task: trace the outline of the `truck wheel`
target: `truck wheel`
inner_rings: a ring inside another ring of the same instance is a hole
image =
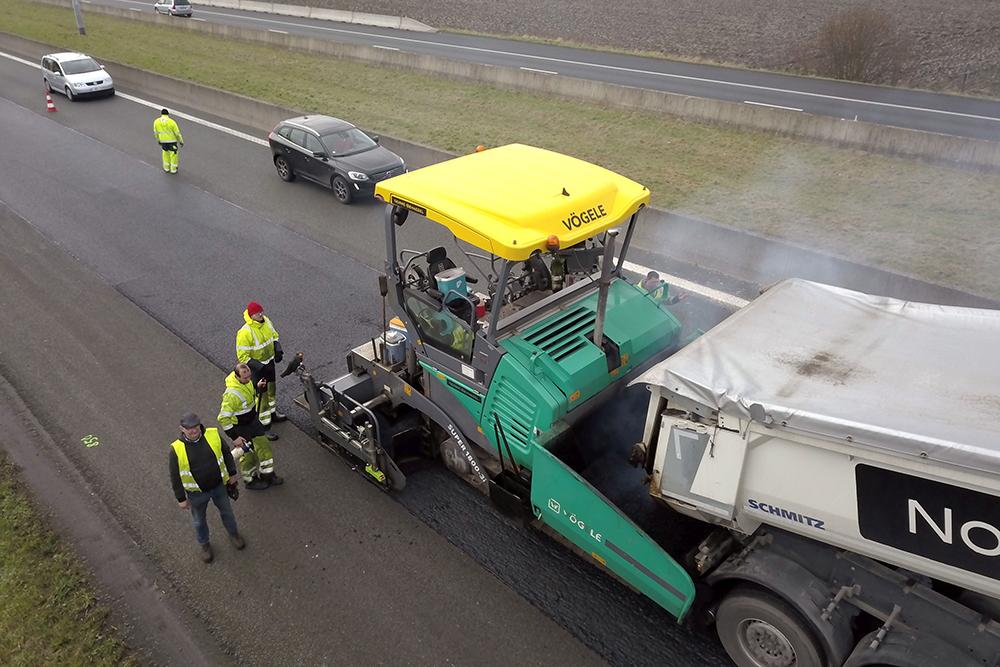
[[[750,587],[742,587],[734,590],[722,600],[716,616],[717,631],[722,644],[732,660],[740,667],[824,667],[824,652],[810,627],[791,606],[770,593]]]

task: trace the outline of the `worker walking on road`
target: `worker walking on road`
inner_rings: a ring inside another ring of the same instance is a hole
[[[161,147],[162,155],[162,165],[165,173],[177,173],[179,164],[179,150],[184,144],[183,137],[177,124],[169,115],[168,109],[163,108],[158,118],[154,120],[153,126],[154,136]]]
[[[229,448],[224,447],[217,429],[203,427],[198,416],[192,412],[181,417],[180,425],[181,437],[172,443],[169,458],[170,478],[177,502],[182,510],[190,510],[203,562],[209,563],[213,560],[206,517],[208,502],[213,502],[219,511],[221,519],[231,542],[236,549],[243,549],[246,543],[239,533],[229,496],[236,492],[236,468]]]
[[[251,366],[255,373],[267,380],[266,393],[261,401],[260,420],[266,431],[269,440],[278,440],[278,435],[270,432],[271,423],[285,420],[286,416],[276,410],[276,385],[275,364],[282,362],[283,354],[278,334],[269,318],[264,313],[263,308],[257,301],[250,301],[243,315],[245,324],[238,330],[236,337],[236,354],[238,362],[245,363],[259,362],[260,367]]]
[[[246,448],[247,443],[251,445],[240,460],[240,470],[247,488],[251,490],[261,490],[282,484],[284,480],[274,473],[274,462],[272,449],[258,415],[259,405],[266,391],[267,380],[262,378],[254,385],[249,364],[239,362],[226,379],[226,386],[222,399],[218,422],[235,446]]]

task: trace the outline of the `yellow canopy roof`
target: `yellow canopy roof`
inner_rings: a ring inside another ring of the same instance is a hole
[[[525,260],[534,250],[545,249],[547,239],[552,235],[558,236],[561,247],[566,248],[593,236],[626,220],[649,201],[650,193],[644,186],[609,170],[569,156],[525,145],[513,144],[455,158],[377,183],[375,193],[382,200],[417,212],[446,227],[458,238],[486,251],[510,260]]]

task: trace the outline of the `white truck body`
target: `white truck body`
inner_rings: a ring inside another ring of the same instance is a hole
[[[676,510],[748,535],[767,524],[1000,600],[1000,311],[928,305],[868,295],[797,279],[781,282],[687,347],[641,376],[652,394],[643,442],[653,455],[650,492]]]

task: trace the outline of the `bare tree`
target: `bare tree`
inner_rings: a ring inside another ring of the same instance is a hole
[[[906,43],[895,27],[889,14],[870,6],[856,6],[839,12],[828,20],[819,31],[816,42],[816,69],[820,74],[836,78],[862,82],[893,83],[898,81],[909,52]]]

